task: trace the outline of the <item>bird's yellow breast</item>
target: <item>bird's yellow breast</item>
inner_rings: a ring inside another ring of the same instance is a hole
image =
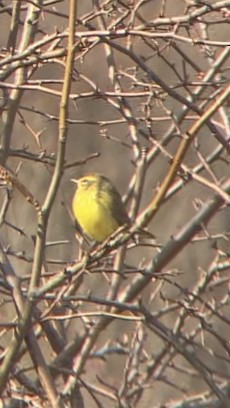
[[[114,232],[115,232],[119,225],[111,214],[108,199],[109,201],[109,197],[104,196],[102,197],[98,197],[95,191],[90,192],[86,190],[87,191],[76,192],[73,201],[73,212],[83,231],[90,237],[96,241],[101,242],[106,239]]]

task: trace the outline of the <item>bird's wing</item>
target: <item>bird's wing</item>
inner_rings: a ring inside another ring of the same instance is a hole
[[[116,220],[119,226],[126,224],[128,225],[130,224],[130,220],[126,211],[124,204],[118,191],[112,186],[111,187],[111,197],[113,197],[111,201],[111,211],[112,215]]]

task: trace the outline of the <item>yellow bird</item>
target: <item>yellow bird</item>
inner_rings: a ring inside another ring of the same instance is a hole
[[[103,175],[96,173],[86,175],[76,180],[72,179],[78,185],[74,196],[72,205],[73,213],[76,219],[83,231],[85,233],[92,239],[98,242],[104,241],[122,225],[130,225],[130,220],[127,213],[119,193],[108,178]]]

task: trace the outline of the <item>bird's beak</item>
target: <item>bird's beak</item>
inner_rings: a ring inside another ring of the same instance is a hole
[[[76,179],[71,179],[71,181],[77,184],[78,184],[78,180]]]

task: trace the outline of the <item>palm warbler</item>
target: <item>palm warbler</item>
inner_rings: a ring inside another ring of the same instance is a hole
[[[90,174],[76,180],[71,180],[77,183],[77,189],[74,196],[72,205],[73,213],[81,228],[89,237],[98,242],[102,242],[106,239],[121,226],[126,224],[130,224],[130,220],[126,211],[120,195],[119,193],[108,178],[98,173]]]

